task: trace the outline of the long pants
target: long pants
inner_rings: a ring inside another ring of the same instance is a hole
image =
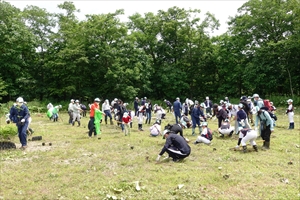
[[[182,159],[188,157],[190,153],[186,154],[181,153],[178,149],[173,146],[172,146],[166,150],[169,156],[170,157],[174,159]]]
[[[125,135],[130,135],[130,124],[129,123],[125,123],[124,126],[124,131]]]
[[[211,110],[210,106],[209,108],[208,106],[206,109],[206,114],[208,114],[212,115]]]
[[[94,121],[95,121],[94,117],[90,117],[90,120],[88,125],[89,131],[88,135],[89,133],[89,138],[90,136],[91,138],[93,131],[95,136],[96,134],[96,133],[94,129],[95,129]]]
[[[160,110],[159,109],[156,113],[156,120],[161,120],[162,118],[162,111]]]
[[[73,126],[76,120],[80,126],[80,113],[74,113],[73,111],[73,118],[72,122]]]
[[[294,112],[290,112],[286,115],[288,115],[288,118],[290,123],[294,123]]]
[[[266,142],[270,142],[270,136],[271,134],[270,125],[263,127],[265,126],[261,123],[262,130],[261,131],[261,135],[262,139]]]
[[[69,111],[68,110],[69,118],[69,124],[71,124],[73,119],[73,112]]]
[[[178,124],[178,123],[180,120],[181,116],[180,111],[174,111],[176,124]],[[178,121],[178,119],[179,119],[179,120]]]
[[[143,124],[143,117],[145,115],[141,112],[139,112],[138,117],[138,124]]]
[[[211,141],[204,137],[200,135],[199,137],[198,135],[196,142],[199,143],[210,144],[211,142]]]
[[[27,146],[27,136],[26,132],[28,127],[28,122],[25,122],[24,125],[18,124],[17,123],[18,135],[19,139],[22,146]]]
[[[248,132],[246,136],[242,138],[241,143],[242,146],[246,146],[246,143],[249,141],[252,146],[256,145],[255,139],[257,138],[257,134],[255,130],[252,130]]]
[[[107,117],[111,118],[109,119],[112,120],[112,116],[110,110],[104,110],[105,116],[105,122],[107,122]]]

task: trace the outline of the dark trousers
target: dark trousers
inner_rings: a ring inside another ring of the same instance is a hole
[[[220,128],[222,123],[223,119],[222,117],[218,117],[218,128]]]
[[[69,117],[69,124],[72,124],[73,118],[73,112],[68,111]]]
[[[262,123],[263,128],[262,126],[261,135],[262,139],[266,142],[270,142],[270,136],[271,134],[270,125],[264,127]]]
[[[26,132],[28,127],[28,122],[24,123],[24,125],[18,124],[17,125],[18,131],[18,135],[20,142],[22,146],[27,146],[27,136]]]
[[[94,117],[90,117],[89,124],[88,122],[89,134],[88,132],[89,137],[91,137],[94,131],[94,135],[96,135],[94,121],[95,121]]]
[[[105,116],[105,122],[107,122],[107,118],[108,116],[111,120],[112,118],[112,116],[110,110],[104,110]]]
[[[189,153],[185,155],[178,154],[174,152],[169,150],[168,148],[167,150],[166,150],[169,156],[170,157],[174,159],[183,159],[189,156],[190,153]],[[170,149],[177,150],[176,148],[172,146],[171,148],[170,146]]]

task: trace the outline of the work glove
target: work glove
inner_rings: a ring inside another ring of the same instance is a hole
[[[158,157],[156,159],[157,162],[159,162],[161,155],[158,155]]]
[[[25,119],[23,119],[22,118],[21,123],[24,123],[25,121]]]

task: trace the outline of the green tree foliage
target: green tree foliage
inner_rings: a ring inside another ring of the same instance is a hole
[[[26,99],[59,99],[65,100],[72,98],[83,100],[90,100],[96,97],[111,99],[117,97],[126,101],[131,100],[136,96],[144,96],[155,99],[173,99],[178,96],[182,99],[186,97],[195,98],[201,101],[206,95],[215,99],[226,96],[238,98],[242,95],[250,95],[254,93],[258,93],[263,96],[276,94],[285,95],[299,95],[300,53],[300,4],[298,0],[249,0],[238,11],[237,15],[230,18],[228,32],[220,36],[212,37],[208,34],[219,27],[219,21],[210,13],[206,13],[204,18],[200,19],[200,10],[186,10],[182,8],[174,7],[154,13],[134,14],[128,18],[128,22],[121,22],[119,16],[124,14],[124,10],[117,10],[113,13],[92,15],[87,15],[83,21],[77,20],[76,13],[80,12],[72,2],[65,2],[58,5],[60,13],[49,13],[46,9],[42,9],[35,6],[28,6],[22,11],[4,1],[0,1],[0,78],[0,95],[5,100],[14,99],[18,96],[22,96]]]

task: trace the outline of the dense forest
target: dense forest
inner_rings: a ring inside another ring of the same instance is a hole
[[[71,98],[86,100],[98,97],[111,99],[116,97],[127,100],[145,96],[155,99],[182,97],[204,99],[205,96],[228,96],[237,98],[241,96],[256,93],[263,95],[279,95],[300,96],[300,0],[250,0],[238,9],[238,14],[228,20],[229,30],[220,36],[211,37],[208,32],[216,29],[220,26],[219,22],[212,13],[207,13],[204,19],[199,18],[200,9],[188,10],[176,7],[171,7],[167,10],[160,10],[156,13],[135,14],[129,17],[127,22],[121,22],[117,16],[124,14],[124,10],[117,10],[113,13],[93,15],[87,15],[85,19],[81,21],[75,16],[78,10],[71,1],[58,5],[61,13],[50,13],[45,9],[34,6],[27,6],[23,11],[4,1],[0,1],[0,100],[4,102],[16,99],[19,95],[29,101],[51,99],[69,100]]]

